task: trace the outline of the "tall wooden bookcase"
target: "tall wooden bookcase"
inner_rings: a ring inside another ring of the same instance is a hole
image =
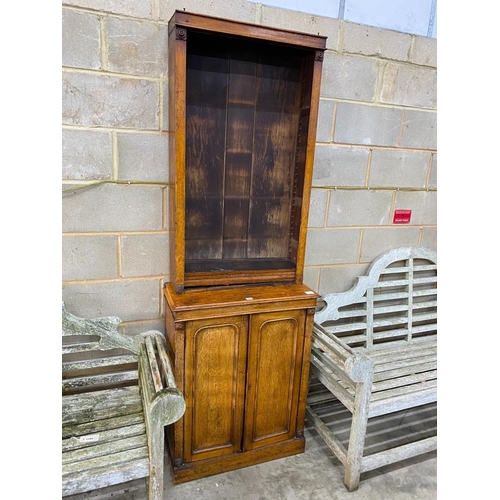
[[[174,361],[176,381],[186,398],[186,414],[168,431],[168,446],[173,466],[174,482],[178,483],[301,452],[305,445],[303,433],[312,326],[317,294],[302,283],[321,73],[326,38],[184,12],[176,10],[169,24],[169,55],[170,185],[170,282],[164,287],[167,337]]]

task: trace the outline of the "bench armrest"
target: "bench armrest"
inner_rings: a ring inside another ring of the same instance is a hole
[[[371,382],[373,375],[373,361],[361,353],[355,351],[335,335],[317,323],[313,324],[313,344],[329,356],[335,365],[354,382]]]
[[[169,425],[180,419],[184,413],[186,407],[183,395],[177,388],[171,363],[165,348],[165,339],[159,331],[150,331],[142,334],[143,340],[139,356],[139,377],[145,412],[149,421],[153,417],[158,418],[163,426]]]

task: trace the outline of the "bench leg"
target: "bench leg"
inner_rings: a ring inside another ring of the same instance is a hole
[[[353,414],[347,453],[347,461],[344,482],[344,484],[349,491],[355,491],[359,486],[363,456],[368,416],[369,401],[371,393],[371,381],[368,383],[358,383],[356,387],[355,402],[354,406],[355,410]]]
[[[148,500],[163,500],[163,484],[164,462],[164,428],[159,419],[153,417],[150,422],[150,475],[148,479]]]

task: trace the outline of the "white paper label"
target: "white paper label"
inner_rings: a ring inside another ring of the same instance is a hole
[[[80,443],[95,442],[99,441],[99,435],[97,434],[93,435],[89,435],[80,437],[79,440]]]

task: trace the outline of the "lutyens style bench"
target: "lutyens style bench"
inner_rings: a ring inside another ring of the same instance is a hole
[[[149,331],[140,335],[128,337],[119,333],[117,329],[121,321],[116,317],[85,319],[74,316],[67,311],[62,303],[62,393],[62,497],[142,478],[147,478],[149,500],[163,499],[164,427],[180,419],[186,409],[183,396],[176,386],[170,361],[165,348],[165,339],[159,331]]]
[[[327,304],[322,310],[318,307],[315,317],[311,363],[311,375],[353,415],[346,447],[322,419],[316,408],[319,399],[310,387],[307,408],[307,418],[345,467],[344,483],[349,492],[358,489],[361,473],[436,449],[438,438],[434,435],[364,456],[364,446],[368,419],[428,404],[437,401],[437,254],[430,249],[409,247],[393,249],[376,258],[369,267],[366,276],[358,277],[354,287],[343,293],[326,294],[322,299]]]

